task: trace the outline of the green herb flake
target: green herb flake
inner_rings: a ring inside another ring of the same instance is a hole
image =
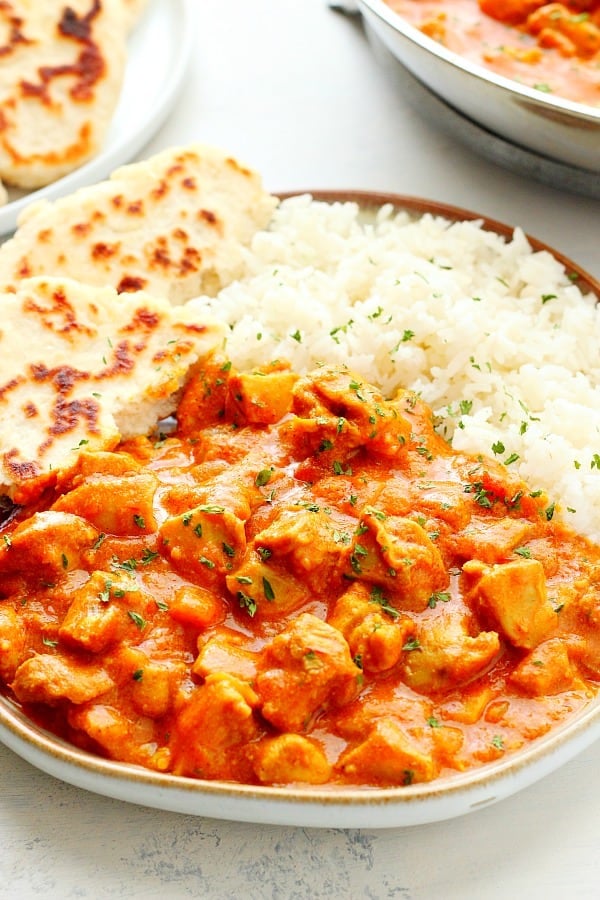
[[[438,592],[434,592],[430,597],[428,601],[428,607],[433,609],[437,606],[438,602],[446,603],[450,601],[451,597],[450,593],[445,591],[440,591]]]
[[[148,565],[153,561],[159,556],[158,552],[152,551],[148,548],[144,548],[141,558],[141,563],[144,565]]]
[[[370,597],[370,601],[378,604],[384,613],[394,620],[399,618],[400,614],[397,609],[392,606],[387,598],[378,586],[374,586],[371,591]]]
[[[514,553],[524,558],[528,559],[532,558],[531,550],[526,547],[519,547],[514,550]]]
[[[422,649],[420,643],[417,638],[411,638],[403,646],[401,650],[410,652]]]
[[[263,586],[263,590],[265,597],[269,602],[273,602],[275,599],[275,594],[271,584],[264,576],[262,582]]]
[[[257,608],[256,600],[241,590],[237,592],[237,597],[240,607],[246,611],[251,618],[256,614]]]
[[[138,628],[142,631],[146,626],[146,622],[142,616],[138,613],[132,610],[128,610],[128,614],[131,619]]]

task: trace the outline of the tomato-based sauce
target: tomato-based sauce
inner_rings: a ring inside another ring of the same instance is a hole
[[[187,777],[267,785],[396,786],[429,781],[493,761],[527,746],[589,703],[596,694],[600,669],[600,552],[557,521],[552,500],[511,475],[509,464],[455,452],[433,429],[431,411],[410,391],[388,400],[348,369],[324,366],[301,378],[279,362],[254,372],[236,373],[227,360],[213,357],[193,376],[181,400],[174,431],[128,441],[111,452],[82,452],[74,469],[60,476],[35,507],[18,511],[0,535],[0,674],[5,690],[35,719],[92,753]]]
[[[570,0],[564,3],[547,3],[542,0],[384,0],[387,4],[406,20],[430,37],[464,58],[482,65],[496,73],[546,93],[592,106],[600,106],[600,3],[596,0]]]

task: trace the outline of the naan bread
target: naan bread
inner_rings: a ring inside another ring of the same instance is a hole
[[[0,284],[13,285],[21,278],[45,274],[67,276],[91,285],[112,285],[119,293],[142,289],[153,295],[166,298],[176,305],[201,294],[215,295],[219,289],[243,273],[243,250],[257,231],[267,226],[278,201],[264,190],[259,176],[230,156],[210,147],[195,145],[167,150],[145,161],[119,168],[108,180],[52,202],[43,201],[25,209],[15,236],[0,248]]]
[[[0,4],[0,178],[7,184],[27,188],[37,188],[53,181],[79,166],[99,151],[112,118],[121,91],[126,59],[126,42],[129,16],[120,0],[4,0]]]
[[[75,463],[81,446],[90,451],[111,448],[121,439],[148,433],[159,419],[175,411],[177,395],[193,365],[223,341],[224,326],[207,320],[192,303],[178,308],[143,293],[124,295],[118,303],[114,289],[88,287],[67,279],[38,278],[22,282],[17,293],[0,296],[2,315],[0,323],[0,492],[19,503],[35,497],[50,480]]]

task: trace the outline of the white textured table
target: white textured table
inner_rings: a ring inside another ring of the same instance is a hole
[[[389,898],[395,900],[475,900],[597,898],[599,890],[598,838],[600,834],[600,744],[557,773],[515,797],[464,818],[417,828],[386,831],[313,830],[258,826],[186,817],[129,805],[80,791],[38,772],[4,748],[0,748],[0,898],[91,898],[230,898],[288,900],[299,898]],[[261,171],[269,189],[342,188],[382,189],[449,202],[516,225],[559,249],[599,277],[600,203],[529,181],[478,156],[420,117],[392,85],[369,50],[358,24],[329,10],[322,0],[198,0],[197,50],[186,89],[168,122],[143,156],[175,143],[199,140],[222,146]]]

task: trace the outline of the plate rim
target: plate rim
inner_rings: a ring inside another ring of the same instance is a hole
[[[506,758],[424,784],[387,788],[288,788],[186,778],[96,756],[72,745],[33,722],[8,695],[0,693],[0,742],[26,762],[49,775],[88,792],[150,808],[231,821],[304,827],[372,828],[377,829],[409,827],[452,819],[502,801],[556,771],[600,738],[600,693],[577,713],[536,741]],[[418,215],[438,215],[453,221],[480,221],[483,227],[509,239],[516,227],[461,207],[409,195],[367,190],[296,189],[276,193],[281,200],[307,196],[326,203],[357,203],[364,208],[378,209],[386,205]],[[572,272],[600,300],[600,283],[577,264],[547,244],[525,234],[533,249],[547,251]]]
[[[42,200],[53,201],[72,193],[77,189],[90,185],[104,178],[114,169],[132,159],[148,142],[165,121],[183,86],[186,73],[192,57],[194,42],[194,31],[191,26],[193,13],[193,0],[152,0],[130,35],[129,40],[137,40],[136,27],[143,34],[146,19],[150,19],[156,13],[155,6],[167,11],[178,30],[177,51],[172,54],[174,63],[156,96],[150,112],[140,128],[116,137],[111,147],[107,145],[110,129],[105,137],[104,147],[93,157],[71,172],[45,186],[34,190],[0,207],[0,242],[7,239],[16,229],[19,216],[30,205]],[[113,114],[113,121],[119,111],[120,99]],[[131,66],[131,56],[126,64]]]

